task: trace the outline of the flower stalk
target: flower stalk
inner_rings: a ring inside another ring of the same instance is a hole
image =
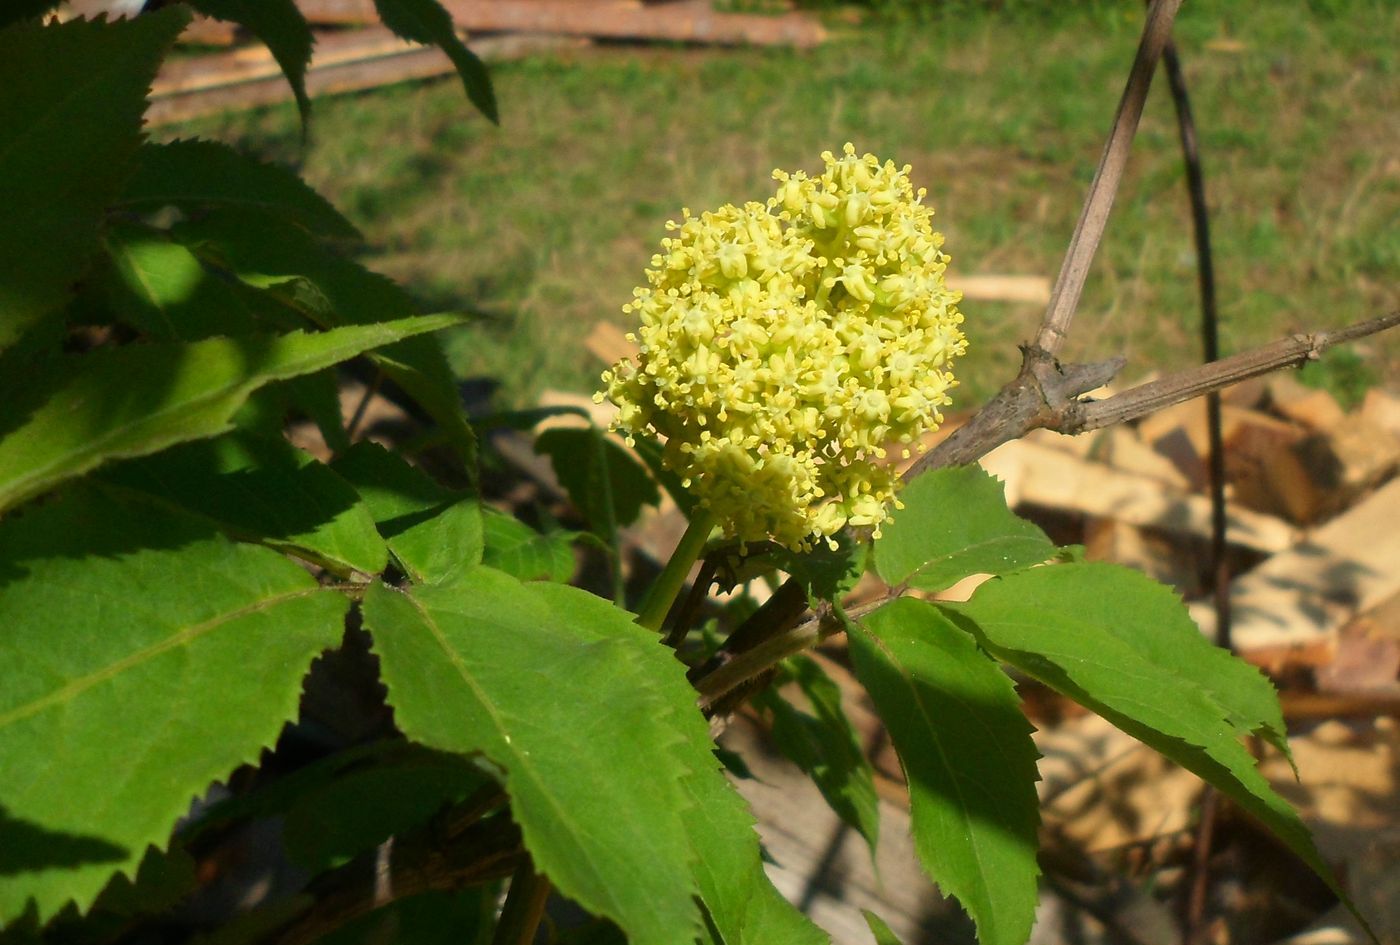
[[[662,571],[648,592],[640,608],[637,623],[646,628],[659,633],[670,610],[691,568],[699,557],[711,533],[718,523],[718,517],[715,513],[697,506],[681,540]]]

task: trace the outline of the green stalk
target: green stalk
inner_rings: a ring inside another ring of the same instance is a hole
[[[648,629],[659,632],[672,605],[692,566],[696,561],[717,521],[717,515],[697,506],[682,539],[664,568],[648,592],[641,606],[637,620],[638,624]]]

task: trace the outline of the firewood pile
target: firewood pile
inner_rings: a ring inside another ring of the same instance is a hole
[[[709,0],[445,0],[445,6],[471,50],[486,62],[518,58],[542,51],[582,47],[598,40],[703,44],[812,47],[824,41],[826,33],[815,17],[799,12],[765,15],[717,11]],[[269,50],[231,24],[199,17],[181,38],[191,53],[169,60],[154,84],[148,121],[155,124],[181,121],[221,111],[251,108],[291,100],[291,91]],[[452,73],[453,65],[441,50],[405,42],[380,25],[372,0],[296,0],[316,37],[315,51],[306,76],[307,92],[312,96],[352,91]]]

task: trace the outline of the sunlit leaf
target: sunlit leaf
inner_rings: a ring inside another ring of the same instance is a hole
[[[978,940],[986,945],[1023,945],[1031,931],[1037,899],[1037,859],[1038,801],[1035,789],[1037,752],[1012,683],[997,664],[980,651],[971,636],[954,625],[930,603],[903,597],[847,628],[856,675],[869,692],[897,750],[908,781],[916,853],[928,874],[945,893],[955,896],[977,925]]]
[[[269,382],[316,371],[370,349],[460,323],[455,316],[424,316],[375,325],[348,327],[325,332],[219,338],[190,343],[139,344],[110,347],[37,364],[0,379],[0,511],[112,459],[144,456],[180,442],[214,435],[229,429],[231,416],[254,389]]]
[[[243,763],[253,762],[297,710],[302,678],[314,656],[341,639],[346,600],[318,584],[304,569],[266,547],[232,543],[205,522],[143,503],[122,503],[82,491],[0,523],[0,692],[0,876],[0,923],[20,915],[32,898],[41,916],[49,916],[70,899],[86,907],[117,870],[131,876],[150,844],[163,844],[194,798]]]

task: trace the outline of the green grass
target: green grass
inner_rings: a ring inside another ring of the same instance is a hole
[[[303,152],[292,106],[213,119],[160,133],[212,135],[294,164],[367,233],[366,262],[406,282],[430,307],[471,309],[488,317],[448,342],[460,372],[501,378],[503,405],[530,405],[545,386],[592,390],[598,370],[580,342],[598,319],[617,320],[669,219],[684,205],[697,209],[766,196],[773,167],[810,169],[844,141],[912,165],[915,182],[926,187],[954,259],[948,283],[968,273],[1056,274],[1135,49],[1141,4],[1096,3],[1052,16],[974,11],[923,22],[878,18],[814,51],[604,47],[494,67],[503,120],[498,130],[470,111],[456,82],[444,80],[317,102],[311,146]],[[1400,307],[1400,46],[1400,6],[1384,0],[1277,5],[1204,0],[1186,4],[1176,31],[1200,128],[1214,228],[1224,344],[1228,352],[1299,330],[1338,326]],[[1067,357],[1129,356],[1127,378],[1186,365],[1198,358],[1195,265],[1172,105],[1162,81],[1155,83],[1128,174],[1084,296]],[[1009,376],[1041,313],[1036,306],[966,303],[971,351],[960,370],[964,406],[994,390]],[[1386,384],[1400,382],[1400,339],[1385,336],[1358,347]]]

